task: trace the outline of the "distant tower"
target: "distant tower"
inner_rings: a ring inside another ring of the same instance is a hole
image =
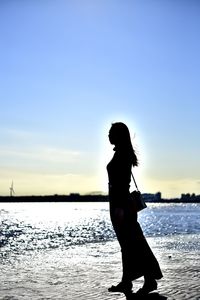
[[[13,185],[14,187],[13,180],[11,184],[11,185],[9,189],[10,189],[10,194],[11,198],[15,193],[14,189]]]

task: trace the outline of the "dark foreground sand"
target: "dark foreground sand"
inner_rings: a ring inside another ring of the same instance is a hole
[[[118,293],[110,293],[106,290],[113,284],[117,284],[120,280],[121,276],[121,253],[117,241],[110,242],[91,244],[60,250],[39,251],[38,253],[30,254],[28,256],[20,255],[7,263],[1,265],[0,280],[0,299],[5,300],[19,300],[23,299],[35,300],[45,299],[86,300],[113,300],[126,299],[125,295]],[[199,235],[180,235],[168,237],[147,238],[156,256],[160,263],[164,278],[160,280],[157,292],[150,295],[145,299],[156,299],[181,300],[179,299],[195,300],[200,299],[200,257]],[[143,280],[142,278],[134,282],[134,291],[136,291],[142,286]]]

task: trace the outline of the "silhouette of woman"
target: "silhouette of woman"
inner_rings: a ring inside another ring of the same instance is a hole
[[[118,292],[129,293],[132,289],[132,281],[144,275],[144,284],[142,288],[137,291],[137,294],[145,295],[154,290],[157,289],[157,280],[163,277],[160,267],[144,236],[141,228],[137,220],[137,212],[131,212],[130,205],[129,189],[131,178],[131,168],[138,165],[137,157],[131,143],[130,135],[128,127],[124,123],[119,122],[112,124],[109,134],[110,143],[114,145],[114,155],[107,167],[109,182],[109,191],[110,213],[112,224],[121,248],[122,258],[122,280],[118,285],[109,287],[109,292]]]

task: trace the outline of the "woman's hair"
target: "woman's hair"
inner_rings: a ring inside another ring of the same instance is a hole
[[[114,137],[116,142],[115,144],[117,148],[118,147],[129,155],[130,155],[133,166],[137,166],[138,164],[138,160],[132,145],[131,140],[130,133],[128,128],[124,123],[120,122],[115,122],[117,123],[113,123],[110,130],[110,135],[111,133]]]

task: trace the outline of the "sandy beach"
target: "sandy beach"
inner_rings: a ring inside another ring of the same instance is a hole
[[[107,290],[110,285],[118,283],[121,276],[120,250],[116,240],[111,242],[83,245],[81,250],[75,246],[67,250],[49,250],[27,255],[26,260],[21,260],[19,255],[17,260],[14,261],[1,272],[1,283],[0,300],[32,299],[37,300],[41,299],[92,300],[94,299],[103,300],[127,299],[124,294],[116,293],[109,293]],[[157,292],[151,294],[145,299],[160,299],[177,300],[188,299],[195,300],[200,299],[200,279],[199,275],[200,265],[200,250],[197,246],[198,242],[198,235],[176,235],[178,236],[165,237],[147,238],[155,254],[159,261],[164,274],[164,278],[160,280]],[[136,291],[141,287],[143,281],[142,278],[134,282],[133,290]],[[190,251],[188,251],[188,245],[192,245]],[[180,246],[173,247],[173,244]],[[186,245],[187,250],[183,250]]]

